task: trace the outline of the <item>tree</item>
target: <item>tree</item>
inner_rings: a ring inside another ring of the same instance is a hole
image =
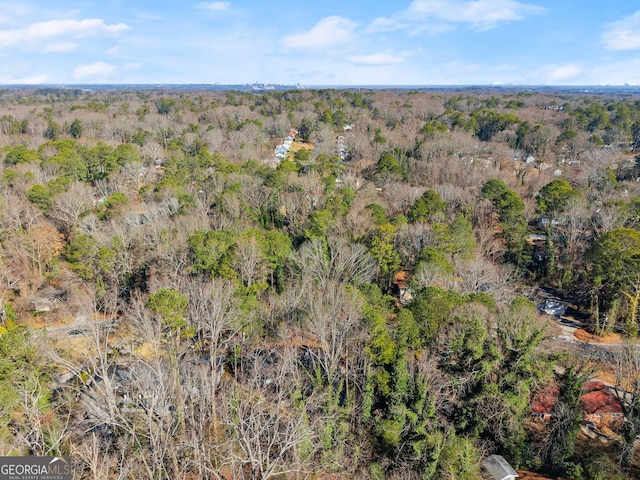
[[[610,321],[614,323],[620,313],[617,307],[622,300],[626,299],[628,304],[627,325],[628,332],[637,335],[637,312],[640,301],[640,232],[634,229],[624,228],[618,228],[603,234],[585,254],[590,263],[596,295],[597,306],[601,308],[611,317]],[[596,311],[596,323],[600,328],[600,318]]]
[[[434,216],[440,213],[443,213],[447,205],[436,191],[430,189],[425,191],[421,197],[416,200],[414,204],[410,207],[407,218],[411,223],[420,222],[430,222]]]
[[[61,126],[55,122],[50,119],[47,123],[47,127],[43,134],[44,138],[51,140],[55,140],[60,137],[63,131]]]
[[[39,156],[37,151],[31,150],[24,146],[20,145],[11,148],[7,151],[3,162],[7,165],[15,165],[23,163],[33,163],[39,161]]]
[[[636,442],[640,434],[640,355],[635,341],[628,341],[606,356],[606,363],[615,376],[615,382],[613,390],[622,407],[624,418],[624,423],[621,430],[622,444],[622,464],[629,467],[633,462]]]
[[[37,184],[31,187],[27,193],[27,199],[39,208],[44,212],[48,212],[52,207],[52,195],[48,187],[40,184]]]
[[[575,465],[567,461],[574,455],[576,438],[579,432],[583,417],[582,407],[579,401],[583,394],[582,388],[584,383],[588,379],[591,372],[577,365],[569,365],[561,377],[560,382],[559,396],[552,410],[547,433],[542,452],[542,458],[545,464],[550,466],[553,472],[565,476]]]
[[[483,141],[488,141],[495,135],[500,132],[501,132],[513,124],[520,122],[517,116],[513,114],[503,114],[487,109],[480,109],[472,112],[471,117],[475,125],[476,125],[475,132],[479,139]]]
[[[100,180],[108,179],[111,173],[118,169],[117,157],[115,156],[113,148],[103,143],[99,143],[99,144],[83,153],[83,156],[87,166],[87,180],[94,184]]]
[[[299,164],[300,165],[307,165],[311,158],[311,151],[305,148],[301,148],[295,152],[294,157],[295,162]]]
[[[83,127],[79,119],[75,118],[72,122],[67,129],[67,132],[72,138],[77,139],[81,137],[83,132]]]
[[[90,211],[93,206],[93,192],[91,188],[81,183],[75,182],[69,189],[54,196],[51,201],[52,207],[47,213],[49,217],[53,218],[62,224],[64,231],[71,232],[78,224],[83,215]]]
[[[540,213],[548,215],[552,217],[562,213],[571,199],[579,195],[579,194],[566,180],[560,179],[555,179],[541,189],[538,195],[538,209]]]
[[[212,278],[218,276],[223,278],[232,279],[237,276],[231,267],[233,260],[236,239],[232,232],[228,231],[209,230],[207,231],[198,230],[188,240],[192,263],[194,270],[207,274]]]
[[[404,172],[398,161],[394,155],[389,152],[387,152],[382,155],[378,161],[376,168],[376,172],[379,174],[392,174],[400,177],[404,177]]]
[[[159,316],[167,327],[173,330],[179,330],[187,325],[184,315],[186,313],[188,304],[188,297],[181,293],[175,289],[165,289],[163,288],[158,290],[150,296],[147,302],[147,306],[151,311]]]
[[[400,266],[400,257],[394,246],[393,241],[395,235],[396,229],[392,224],[388,224],[379,226],[371,241],[369,252],[378,263],[379,269],[378,278],[388,285]]]
[[[499,179],[490,179],[483,186],[482,191],[482,195],[486,198],[491,201],[498,214],[498,220],[502,228],[502,235],[506,244],[510,260],[518,265],[520,261],[519,257],[523,246],[523,236],[526,231],[527,223],[524,214],[524,204],[520,196],[508,187],[505,182]]]
[[[158,114],[165,116],[169,115],[175,103],[175,100],[170,98],[160,98],[155,101],[155,103]]]

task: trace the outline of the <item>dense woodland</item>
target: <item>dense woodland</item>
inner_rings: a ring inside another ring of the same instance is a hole
[[[640,355],[637,350],[640,275],[640,96],[526,91],[295,90],[270,92],[87,91],[72,89],[0,90],[0,303],[0,455],[72,455],[78,479],[482,479],[482,459],[497,452],[516,467],[563,479],[638,479],[640,455],[634,444],[640,432]],[[624,419],[605,442],[583,435],[584,416],[579,403],[583,381],[605,375],[624,409]],[[594,337],[616,334],[621,341],[607,349],[559,339],[557,321],[537,310],[541,290],[566,301]],[[558,384],[559,396],[547,424],[536,424],[531,415],[531,398],[547,385]],[[298,143],[287,159],[276,163],[273,151],[293,129]]]

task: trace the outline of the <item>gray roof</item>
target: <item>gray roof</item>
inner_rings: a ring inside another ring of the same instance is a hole
[[[519,476],[517,473],[501,455],[491,455],[484,461],[483,465],[495,480],[512,480]]]

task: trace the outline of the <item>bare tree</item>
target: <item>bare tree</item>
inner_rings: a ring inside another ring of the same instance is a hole
[[[612,388],[622,407],[624,415],[624,422],[621,430],[622,444],[622,451],[621,460],[624,465],[631,465],[636,449],[635,444],[640,435],[640,352],[636,343],[632,341],[628,341],[605,357],[609,367],[615,376],[615,383]]]
[[[322,422],[321,418],[314,418],[305,414],[305,410],[312,408],[313,401],[308,398],[303,406],[297,406],[292,395],[299,386],[299,377],[294,373],[297,369],[295,351],[285,351],[277,361],[275,369],[265,370],[263,359],[257,355],[249,368],[248,385],[235,385],[229,393],[225,415],[225,420],[231,444],[228,451],[237,464],[236,477],[266,480],[282,476],[294,477],[300,475],[307,477],[313,466],[314,454],[317,449],[315,425],[309,422]]]
[[[81,217],[89,211],[94,206],[94,197],[93,190],[85,184],[76,182],[65,191],[55,196],[52,201],[53,207],[47,214],[60,223],[64,231],[71,232],[79,223]]]
[[[361,314],[361,301],[353,291],[349,290],[342,284],[336,281],[330,281],[320,290],[309,296],[307,311],[308,329],[316,335],[319,348],[310,350],[329,385],[333,385],[342,368],[348,370],[350,346],[357,336],[357,330]],[[309,292],[314,287],[309,285]]]
[[[296,258],[303,271],[318,282],[320,288],[324,288],[330,281],[341,281],[347,283],[359,284],[369,282],[374,278],[376,271],[376,264],[364,245],[353,243],[348,243],[338,237],[329,237],[326,244],[320,240],[313,239],[303,244]]]
[[[242,316],[235,299],[236,289],[231,282],[221,280],[203,281],[194,280],[187,285],[189,297],[189,315],[197,330],[207,354],[209,377],[208,382],[209,388],[211,415],[211,427],[215,433],[217,426],[217,389],[223,375],[223,361],[225,353],[230,345],[239,334],[243,326]]]

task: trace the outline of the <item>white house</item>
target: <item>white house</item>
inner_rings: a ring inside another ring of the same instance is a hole
[[[489,473],[494,480],[515,480],[519,476],[517,473],[502,456],[493,454],[484,461],[483,466]]]

